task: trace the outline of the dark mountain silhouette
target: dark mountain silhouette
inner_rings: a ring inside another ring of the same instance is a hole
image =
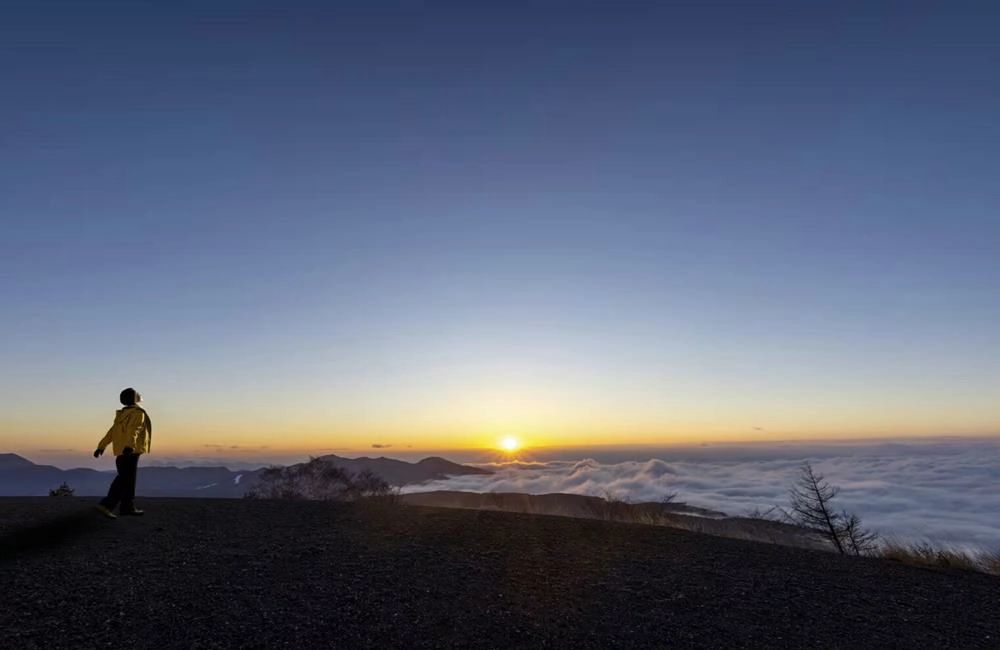
[[[353,459],[340,457],[335,455],[327,455],[319,458],[338,467],[354,472],[370,470],[392,485],[399,486],[442,479],[447,477],[474,474],[492,474],[489,470],[457,464],[440,457],[428,457],[416,463],[410,463],[384,457],[374,458],[364,457]]]
[[[140,467],[138,481],[138,494],[146,496],[169,496],[217,498],[240,498],[257,482],[261,470],[231,470],[223,466],[203,467]],[[104,495],[114,474],[113,470],[100,471],[86,468],[64,470],[48,465],[39,465],[15,454],[0,454],[0,496],[43,496],[64,482],[70,485],[78,496]],[[365,458],[351,459],[331,455],[322,457],[326,461],[355,473],[368,469],[393,485],[399,486],[467,474],[489,474],[487,470],[457,464],[438,457],[427,458],[415,464],[388,458]]]
[[[16,454],[9,453],[0,454],[0,470],[8,470],[22,468],[34,465],[32,462]]]
[[[0,455],[0,496],[43,496],[64,482],[73,488],[77,496],[104,495],[114,475],[114,470],[99,471],[87,468],[65,470],[49,465],[39,465],[12,454]],[[242,497],[249,483],[254,481],[258,470],[250,472],[233,471],[223,467],[141,467],[138,482],[139,494],[150,496],[181,496]]]

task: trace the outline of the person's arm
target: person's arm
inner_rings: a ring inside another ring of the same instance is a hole
[[[94,453],[95,458],[103,454],[107,445],[111,443],[114,431],[118,425],[117,417],[115,423],[110,427],[108,431],[98,444],[97,448]]]

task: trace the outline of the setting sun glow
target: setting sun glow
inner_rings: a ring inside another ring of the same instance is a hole
[[[519,441],[516,437],[508,436],[502,439],[499,446],[503,450],[507,452],[513,452],[518,450],[521,446]]]

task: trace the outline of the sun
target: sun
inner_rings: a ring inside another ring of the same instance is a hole
[[[521,448],[520,441],[516,437],[510,436],[506,436],[499,442],[499,448],[506,452],[514,452]]]

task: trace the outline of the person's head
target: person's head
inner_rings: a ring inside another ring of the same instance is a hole
[[[133,388],[129,387],[121,391],[120,396],[120,401],[123,406],[133,406],[142,401],[141,395]]]

